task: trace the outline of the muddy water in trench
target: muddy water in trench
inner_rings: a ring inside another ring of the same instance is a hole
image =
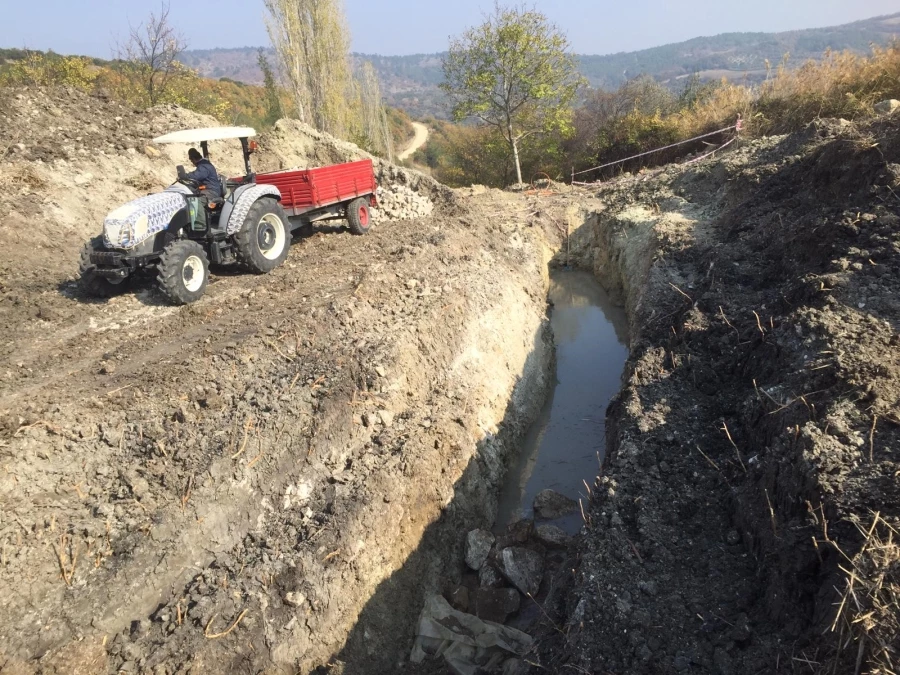
[[[551,275],[549,298],[553,305],[550,316],[556,348],[556,378],[542,411],[524,439],[520,455],[509,469],[500,499],[496,529],[503,530],[508,524],[524,517],[533,517],[533,499],[539,491],[550,488],[576,500],[587,492],[582,481],[592,484],[598,472],[598,456],[602,460],[605,448],[605,414],[608,403],[621,387],[620,379],[627,356],[627,322],[624,310],[615,306],[593,276],[587,272],[562,270]],[[553,522],[570,533],[577,532],[581,525],[581,516],[577,513]]]

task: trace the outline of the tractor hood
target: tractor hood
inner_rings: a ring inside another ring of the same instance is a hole
[[[104,221],[103,234],[104,243],[108,248],[130,249],[166,229],[174,215],[186,206],[185,196],[173,190],[141,197],[128,203],[111,212]]]

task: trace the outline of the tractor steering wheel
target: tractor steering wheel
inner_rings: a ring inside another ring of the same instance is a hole
[[[191,189],[195,191],[199,188],[199,182],[193,179],[182,177],[176,179],[176,183],[180,183]]]

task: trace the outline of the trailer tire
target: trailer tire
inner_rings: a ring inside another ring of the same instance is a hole
[[[286,215],[280,203],[274,199],[265,197],[256,201],[251,207],[241,227],[234,236],[236,255],[240,263],[250,271],[259,274],[267,273],[284,263],[288,255],[291,240],[290,229]]]
[[[368,199],[362,197],[354,200],[349,203],[346,209],[346,218],[348,222],[351,233],[358,235],[363,235],[369,232],[371,228],[371,217]]]
[[[86,295],[97,298],[109,298],[125,289],[127,279],[111,280],[98,274],[90,258],[92,252],[101,248],[103,244],[101,235],[87,241],[80,252],[78,288]]]
[[[203,247],[197,242],[186,240],[179,240],[169,244],[163,251],[157,268],[158,274],[157,280],[161,291],[173,304],[184,305],[197,301],[203,296],[209,280],[209,263]]]

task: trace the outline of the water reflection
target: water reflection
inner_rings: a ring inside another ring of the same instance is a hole
[[[551,320],[557,352],[556,382],[539,416],[526,436],[518,460],[510,467],[501,496],[496,526],[499,530],[519,518],[532,516],[532,501],[539,491],[549,487],[576,500],[586,492],[582,481],[592,483],[598,472],[598,457],[602,459],[605,446],[605,411],[610,400],[620,388],[620,378],[627,356],[627,322],[624,310],[613,305],[605,292],[589,273],[578,271],[559,271],[552,276],[549,295],[553,306]],[[581,523],[580,513],[554,523],[570,532],[578,531]]]

